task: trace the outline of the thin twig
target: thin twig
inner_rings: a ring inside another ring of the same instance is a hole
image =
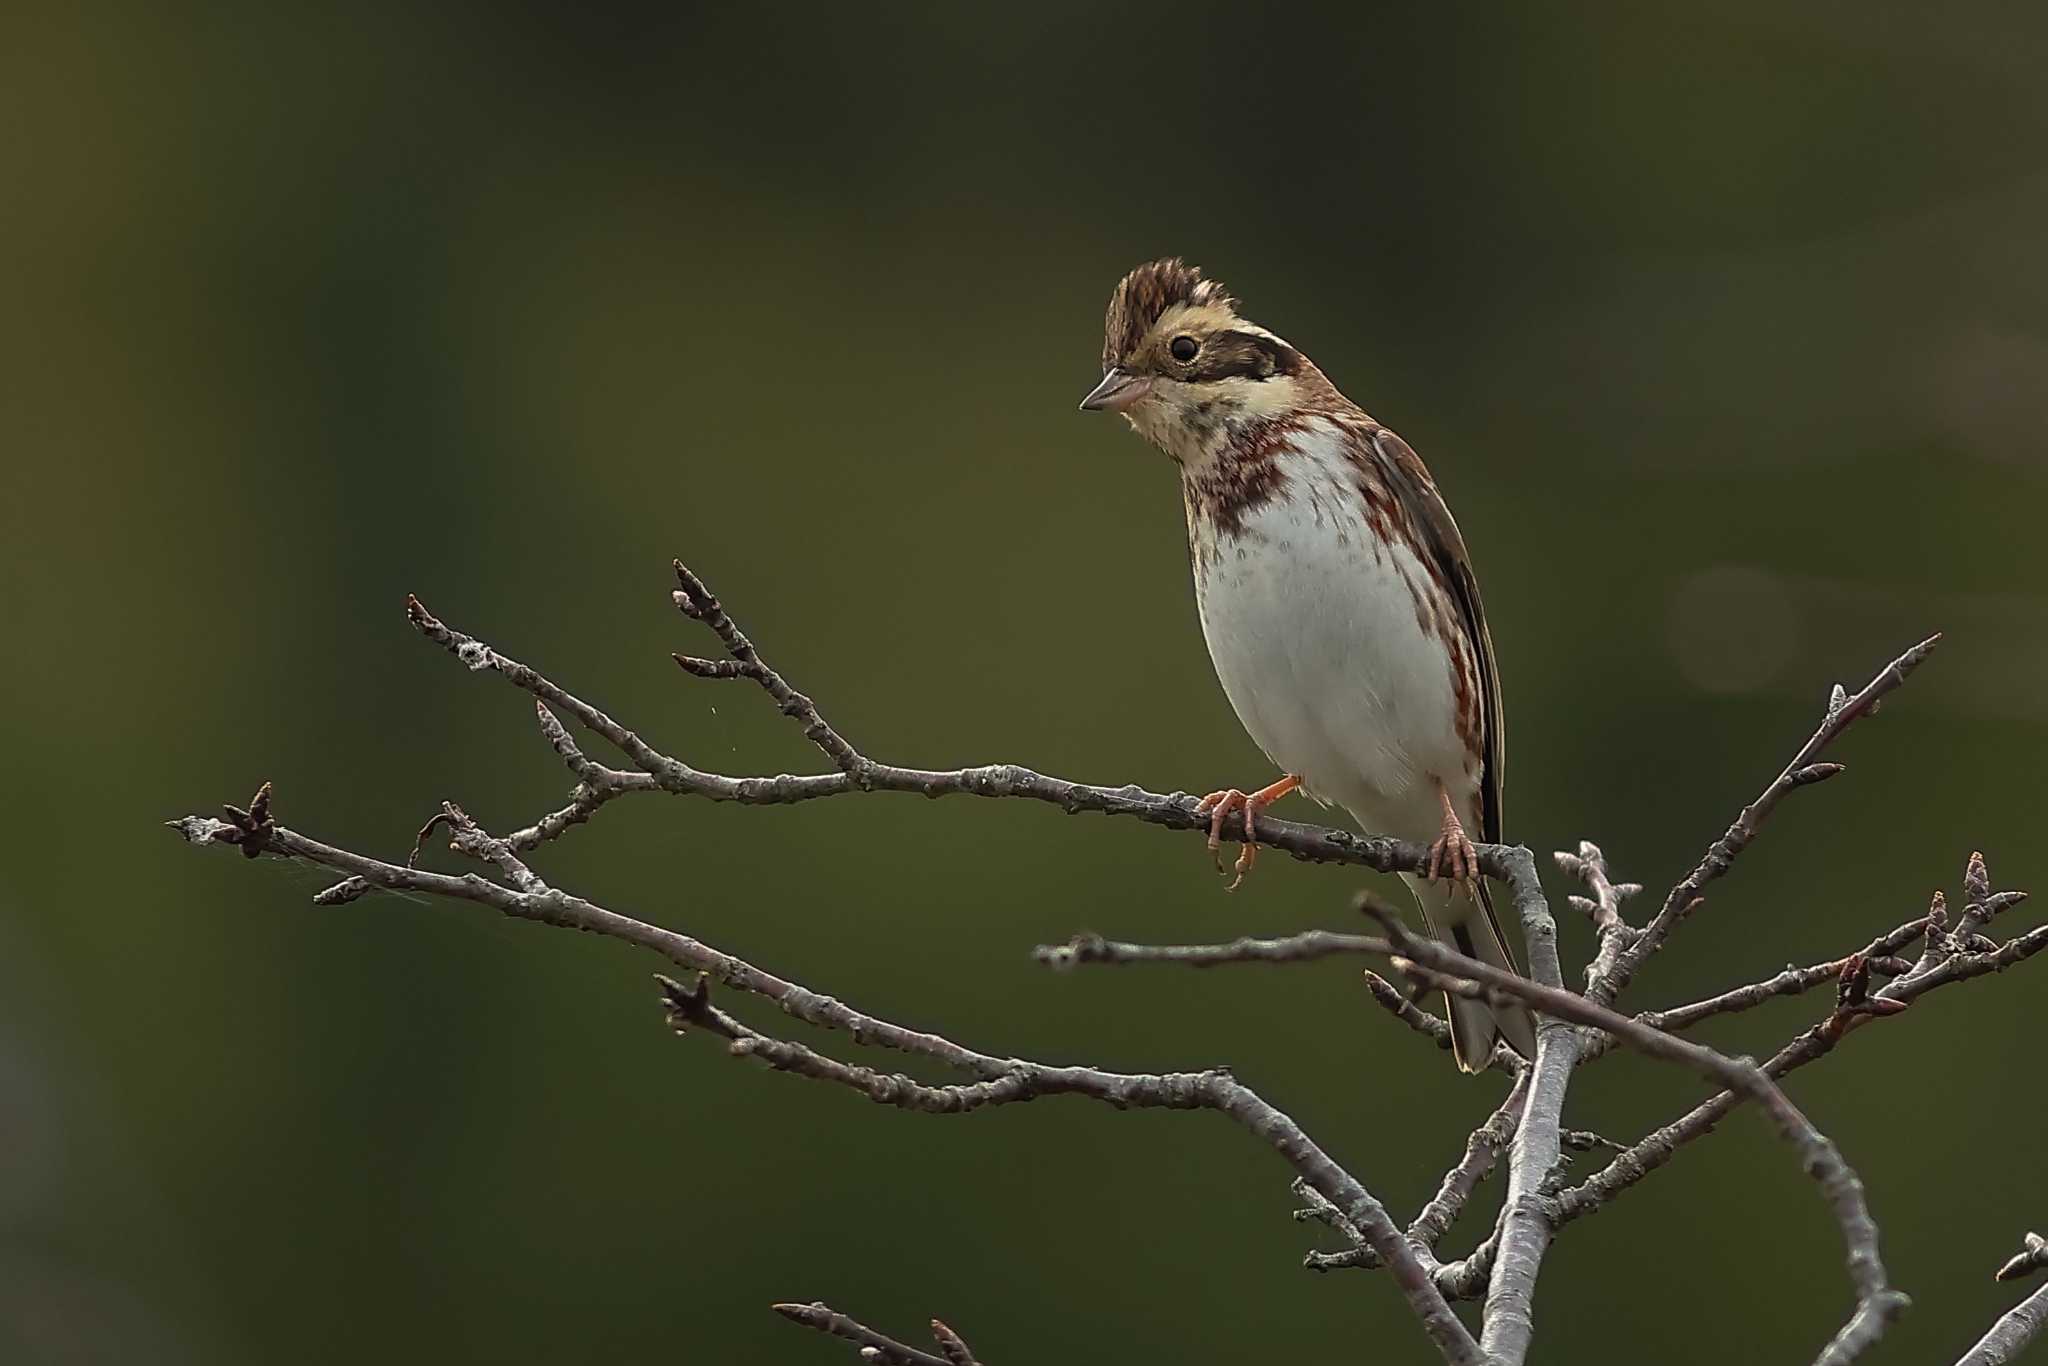
[[[1881,698],[1900,685],[1931,653],[1942,637],[1938,633],[1901,654],[1852,697],[1837,685],[1821,725],[1759,797],[1743,808],[1725,832],[1714,841],[1696,867],[1670,891],[1658,912],[1632,944],[1618,956],[1610,971],[1589,990],[1589,996],[1602,1005],[1613,1003],[1643,965],[1661,947],[1673,929],[1697,905],[1705,888],[1727,871],[1736,857],[1748,846],[1781,799],[1793,789],[1830,778],[1842,771],[1842,765],[1818,762],[1821,752],[1854,721],[1877,710]]]
[[[1557,1214],[1560,1222],[1569,1222],[1596,1210],[1670,1160],[1680,1148],[1710,1133],[1740,1099],[1735,1092],[1725,1090],[1630,1146],[1601,1172],[1558,1194]],[[1877,999],[1908,1003],[1942,986],[2005,969],[2048,948],[2048,925],[2008,941],[1994,952],[1953,956],[1925,976],[1899,979],[1874,995]],[[1839,1011],[1795,1038],[1761,1066],[1774,1080],[1828,1054],[1848,1032],[1876,1016],[1866,1013],[1845,1016]]]
[[[809,697],[795,690],[778,671],[767,665],[706,584],[678,559],[672,565],[680,587],[671,597],[681,613],[710,627],[732,657],[729,670],[715,663],[677,654],[673,656],[679,666],[699,677],[743,676],[752,679],[776,702],[780,711],[798,722],[805,736],[841,770],[859,784],[870,762],[827,723]]]
[[[1297,1222],[1312,1220],[1323,1223],[1343,1236],[1355,1250],[1371,1253],[1372,1249],[1366,1237],[1344,1214],[1337,1206],[1300,1178],[1296,1178],[1289,1189],[1303,1201],[1303,1207],[1294,1211],[1293,1216]]]
[[[587,822],[596,811],[613,798],[635,788],[636,783],[645,781],[645,775],[617,771],[586,757],[560,721],[538,697],[534,705],[543,737],[579,780],[566,807],[547,813],[530,825],[507,834],[504,841],[515,850],[528,852],[561,836],[570,827]]]
[[[1837,982],[1845,966],[1860,955],[1872,969],[1895,977],[1910,974],[1914,965],[1894,956],[1899,949],[1925,934],[1928,922],[1925,916],[1906,922],[1879,936],[1858,952],[1804,966],[1790,966],[1771,977],[1676,1007],[1638,1013],[1634,1018],[1648,1026],[1679,1033],[1712,1016],[1746,1011],[1774,998],[1800,994],[1818,986]]]
[[[1944,986],[2004,970],[2048,949],[2048,926],[2040,926],[1988,951],[1950,954],[1925,971],[1898,978],[1876,992],[1863,1005],[1840,1005],[1819,1023],[1801,1033],[1761,1066],[1768,1077],[1777,1079],[1831,1052],[1849,1033]],[[1561,1224],[1594,1212],[1670,1160],[1684,1146],[1710,1133],[1739,1100],[1737,1091],[1726,1089],[1635,1143],[1594,1176],[1558,1194],[1556,1212]]]
[[[2006,942],[1993,951],[1954,955],[1926,974],[1899,979],[1874,995],[1876,1000],[1890,1004],[1906,1004],[1942,986],[2006,969],[2048,948],[2048,926],[2042,926]],[[1880,1013],[1867,1011],[1847,1015],[1838,1011],[1787,1045],[1764,1066],[1772,1076],[1779,1076],[1823,1056],[1848,1032]],[[1705,1114],[1712,1100],[1659,1132],[1681,1143],[1709,1131],[1720,1113]],[[1659,1135],[1653,1135],[1630,1149],[1630,1154],[1641,1156]],[[1575,1212],[1573,1192],[1567,1191],[1564,1206],[1568,1218]],[[1608,1185],[1605,1171],[1587,1184]],[[1670,1155],[1668,1151],[1659,1156],[1659,1163]]]
[[[1614,884],[1610,879],[1603,850],[1591,841],[1581,841],[1577,853],[1557,852],[1552,856],[1561,870],[1585,883],[1593,897],[1567,896],[1567,903],[1589,916],[1598,935],[1599,949],[1585,971],[1588,988],[1610,974],[1618,957],[1640,937],[1640,932],[1628,924],[1620,910],[1621,901],[1642,891],[1641,883]]]
[[[1444,1019],[1416,1005],[1409,994],[1395,987],[1376,972],[1365,970],[1360,976],[1376,1004],[1419,1035],[1432,1041],[1439,1050],[1449,1051],[1451,1047],[1450,1027]],[[1516,1077],[1527,1068],[1528,1062],[1501,1039],[1488,1059],[1488,1069]]]
[[[1531,1074],[1524,1068],[1495,1112],[1469,1136],[1463,1157],[1445,1175],[1435,1196],[1425,1205],[1408,1228],[1409,1236],[1433,1249],[1458,1218],[1471,1195],[1494,1167],[1514,1135],[1522,1114]]]
[[[420,833],[421,841],[436,824],[446,823],[450,830],[450,847],[460,853],[498,866],[512,886],[522,893],[539,894],[548,891],[547,884],[520,859],[509,841],[494,838],[454,802],[443,802],[439,813]]]
[[[1038,945],[1031,953],[1035,962],[1064,971],[1082,964],[1170,963],[1201,968],[1240,963],[1288,963],[1308,961],[1344,954],[1386,953],[1386,942],[1380,938],[1322,930],[1310,930],[1279,938],[1242,937],[1226,943],[1191,945],[1156,945],[1107,940],[1098,935],[1082,934],[1061,945]]]
[[[941,1356],[915,1348],[887,1336],[819,1302],[807,1304],[779,1303],[770,1306],[779,1314],[801,1325],[860,1346],[863,1359],[887,1366],[958,1366],[957,1359]]]
[[[639,771],[600,768],[606,799],[656,791],[755,805],[782,805],[866,791],[909,793],[933,798],[954,795],[1033,800],[1057,806],[1071,814],[1086,812],[1128,817],[1163,827],[1209,834],[1210,816],[1196,812],[1196,798],[1186,793],[1156,794],[1134,784],[1112,787],[1075,782],[1006,763],[929,771],[866,760],[857,777],[844,770],[816,774],[737,777],[699,769],[657,749],[632,730],[531,667],[444,623],[415,598],[407,599],[408,619],[424,637],[442,646],[474,672],[493,672],[607,741],[632,761]],[[1347,864],[1387,872],[1418,871],[1428,856],[1423,845],[1260,815],[1256,823],[1256,841],[1304,861]],[[1513,846],[1478,845],[1481,870],[1505,878]],[[1241,816],[1226,820],[1225,838],[1242,837]],[[590,783],[587,759],[580,766],[564,757],[581,781]],[[576,822],[559,813],[557,834]]]
[[[1981,1339],[1959,1359],[1957,1366],[2003,1366],[2016,1358],[2048,1324],[2048,1285],[2043,1285],[1997,1320]],[[2000,1267],[1995,1277],[1999,1282],[2015,1280],[2048,1266],[2048,1242],[2032,1232],[2026,1235],[2024,1250]]]
[[[1244,937],[1224,943],[1189,945],[1160,945],[1108,940],[1096,934],[1078,934],[1062,945],[1038,945],[1031,951],[1034,961],[1062,972],[1084,964],[1172,964],[1202,968],[1244,963],[1286,964],[1352,954],[1386,955],[1389,946],[1383,938],[1323,930],[1310,930],[1275,938]],[[1446,1051],[1451,1047],[1447,1022],[1418,1006],[1369,969],[1362,975],[1375,1001],[1402,1022]],[[1526,1065],[1511,1048],[1498,1043],[1488,1067],[1515,1075]]]

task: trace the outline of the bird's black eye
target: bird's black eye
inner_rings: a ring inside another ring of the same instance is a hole
[[[1170,353],[1175,360],[1184,363],[1192,361],[1199,351],[1199,343],[1191,336],[1182,335],[1174,338],[1171,342],[1169,348]]]

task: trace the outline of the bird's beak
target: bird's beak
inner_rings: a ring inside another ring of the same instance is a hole
[[[1117,368],[1111,368],[1079,404],[1080,409],[1090,411],[1124,412],[1150,393],[1152,386],[1151,378],[1130,375]]]

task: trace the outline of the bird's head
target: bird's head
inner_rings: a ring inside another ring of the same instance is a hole
[[[1322,381],[1310,362],[1284,340],[1240,316],[1237,302],[1222,285],[1176,257],[1139,265],[1116,286],[1106,311],[1102,379],[1080,403],[1082,410],[1121,412],[1139,433],[1184,464],[1200,462],[1248,424],[1293,413]]]

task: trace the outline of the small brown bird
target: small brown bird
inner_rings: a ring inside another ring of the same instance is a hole
[[[1470,829],[1488,843],[1502,838],[1503,710],[1490,639],[1465,544],[1427,469],[1407,444],[1340,393],[1305,354],[1241,315],[1226,289],[1176,258],[1141,265],[1118,284],[1107,308],[1101,382],[1081,402],[1082,409],[1117,412],[1179,466],[1196,594],[1205,637],[1221,683],[1241,722],[1284,776],[1257,791],[1221,790],[1204,797],[1214,851],[1227,814],[1241,810],[1248,834],[1259,811],[1296,788],[1349,811],[1365,830],[1431,844],[1428,870],[1406,878],[1430,933],[1470,957],[1519,972],[1476,866]],[[1527,1010],[1447,997],[1454,1056],[1465,1072],[1483,1070],[1500,1036],[1527,1058],[1535,1054],[1534,1024]],[[1252,867],[1257,846],[1247,842],[1235,866],[1238,880]]]

